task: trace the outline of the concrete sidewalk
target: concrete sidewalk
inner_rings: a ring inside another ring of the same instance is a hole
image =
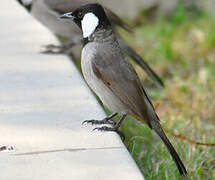
[[[15,148],[13,151],[0,151],[0,167],[1,171],[0,176],[1,180],[69,180],[116,180],[120,179],[127,180],[142,180],[143,177],[136,165],[121,141],[118,135],[112,132],[92,132],[93,126],[82,126],[81,121],[92,118],[99,119],[106,117],[104,112],[86,85],[79,72],[66,56],[57,55],[53,56],[38,53],[43,45],[57,43],[55,37],[25,12],[25,10],[18,5],[15,0],[10,1],[2,1],[0,15],[1,26],[0,35],[1,40],[0,43],[0,147],[6,146]]]

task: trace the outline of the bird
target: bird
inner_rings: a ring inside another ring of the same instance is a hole
[[[68,12],[61,15],[61,18],[66,19],[71,19],[82,31],[84,42],[81,55],[81,66],[84,78],[89,86],[97,95],[105,106],[114,113],[101,120],[86,120],[82,123],[90,123],[94,125],[101,124],[105,126],[94,128],[101,131],[113,131],[118,132],[120,127],[127,115],[133,116],[138,120],[148,125],[153,130],[154,130],[166,146],[174,161],[177,166],[179,171],[182,176],[186,177],[187,171],[179,156],[165,134],[160,123],[159,117],[156,113],[152,103],[135,70],[123,53],[121,49],[118,41],[111,24],[107,17],[103,7],[97,3],[92,3],[83,5],[72,12]],[[111,119],[120,114],[120,118],[116,123]],[[104,124],[112,124],[112,126],[106,125]]]
[[[79,7],[79,6],[83,5],[87,3],[93,2],[93,0],[17,0],[31,15],[45,26],[51,31],[55,34],[65,38],[69,39],[69,41],[60,46],[52,45],[46,45],[47,49],[43,52],[50,53],[64,53],[72,47],[82,44],[82,37],[80,29],[73,23],[75,22],[67,21],[63,21],[63,22],[59,20],[59,15],[68,11],[72,11]],[[120,35],[116,30],[116,28],[113,29],[117,35],[118,40],[123,51],[135,61],[149,76],[153,80],[161,87],[164,87],[164,83],[162,80],[153,70],[142,58],[142,57],[135,52],[123,39]],[[112,24],[115,25],[112,27],[119,26],[127,31],[131,32],[130,27],[123,21],[113,12],[109,9],[105,7],[105,11]],[[79,47],[77,52],[81,52]]]

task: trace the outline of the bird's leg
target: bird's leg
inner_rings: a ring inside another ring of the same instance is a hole
[[[113,131],[118,132],[118,130],[121,125],[121,124],[125,118],[127,114],[122,114],[119,121],[113,125],[113,127],[104,126],[102,127],[94,128],[94,130],[105,131]]]
[[[87,123],[91,123],[92,125],[96,125],[99,124],[97,125],[102,124],[110,124],[114,126],[116,123],[111,119],[114,117],[119,113],[114,113],[101,120],[87,120],[83,121],[83,123],[81,124]]]
[[[68,50],[74,46],[78,44],[82,44],[83,42],[83,40],[79,38],[80,39],[74,38],[76,39],[73,39],[68,42],[61,45],[57,45],[51,44],[45,46],[45,50],[43,51],[42,52],[42,53],[47,54],[62,54],[67,53]]]
[[[105,131],[112,131],[116,132],[120,135],[124,142],[125,138],[125,136],[120,130],[119,132],[119,127],[120,127],[123,121],[127,115],[128,114],[122,114],[119,121],[113,125],[113,127],[104,126],[95,128],[92,130]]]

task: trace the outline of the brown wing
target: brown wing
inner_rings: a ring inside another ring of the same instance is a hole
[[[112,58],[112,63],[108,64],[102,62],[108,62],[108,59],[104,59],[105,55],[101,56],[97,55],[96,60],[92,62],[93,71],[97,76],[99,78],[103,81],[105,85],[111,89],[114,94],[120,98],[122,102],[126,104],[134,113],[135,114],[139,116],[146,121],[147,124],[151,127],[149,120],[151,118],[148,118],[149,113],[154,113],[154,109],[151,102],[148,97],[142,86],[138,77],[135,71],[131,65],[127,60],[121,60],[115,59],[113,60],[114,57],[110,57],[108,58]],[[121,58],[125,58],[122,56],[120,56]],[[118,58],[119,56],[114,56]]]

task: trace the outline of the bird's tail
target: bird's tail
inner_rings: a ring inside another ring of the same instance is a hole
[[[160,137],[167,148],[172,157],[176,164],[181,175],[185,177],[187,176],[187,171],[184,165],[178,155],[174,148],[168,139],[163,130],[158,119],[156,120],[150,121],[151,126],[158,135]]]
[[[135,52],[122,38],[119,34],[117,34],[119,45],[120,43],[120,46],[124,52],[134,60],[140,67],[144,69],[147,74],[148,74],[150,78],[156,81],[160,86],[164,87],[164,84],[160,77],[154,72],[151,68],[142,58],[142,57]]]
[[[108,15],[108,19],[113,23],[117,25],[126,31],[130,33],[132,33],[131,26],[124,21],[112,11],[110,9],[106,8],[103,9],[105,10],[107,17]]]

